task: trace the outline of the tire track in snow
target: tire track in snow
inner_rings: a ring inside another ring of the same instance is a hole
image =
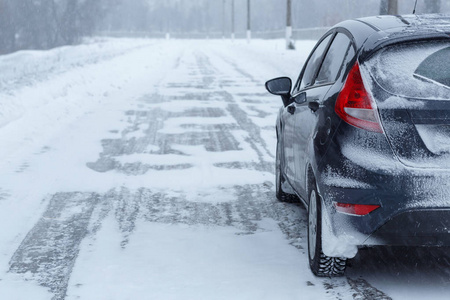
[[[157,148],[151,152],[159,155],[168,154],[185,155],[172,149],[172,145],[203,145],[208,152],[222,152],[232,150],[240,150],[239,144],[231,134],[232,130],[245,130],[250,138],[245,141],[259,154],[260,163],[218,163],[213,165],[219,167],[240,169],[245,168],[273,172],[273,163],[264,162],[263,156],[270,154],[257,126],[248,118],[245,111],[241,110],[231,94],[223,90],[208,92],[200,91],[175,97],[160,95],[150,95],[145,98],[145,102],[150,104],[193,99],[213,103],[219,101],[229,102],[225,109],[213,107],[188,107],[181,112],[171,112],[158,108],[153,108],[147,111],[127,111],[128,127],[121,132],[121,139],[102,140],[103,150],[98,161],[87,165],[92,169],[103,172],[112,170],[134,175],[141,174],[149,170],[160,170],[175,169],[175,166],[167,167],[144,166],[137,163],[133,166],[120,164],[116,159],[120,156],[146,152],[152,146]],[[134,196],[124,187],[119,196],[114,192],[110,192],[108,196],[113,203],[120,203],[120,213],[115,209],[116,216],[122,216],[118,220],[127,220],[127,228],[133,228],[138,214],[148,221],[175,224],[180,223],[191,225],[197,224],[223,226],[236,226],[248,234],[258,229],[255,222],[267,217],[278,219],[282,218],[282,230],[294,240],[300,239],[294,221],[298,217],[285,218],[285,213],[273,207],[284,207],[284,205],[273,201],[268,201],[273,195],[271,184],[267,184],[262,194],[260,186],[235,186],[229,194],[236,194],[237,200],[230,196],[230,202],[216,204],[188,201],[182,193],[176,197],[169,197],[163,193],[153,193],[145,188],[140,191],[141,196]],[[218,75],[211,65],[207,56],[202,53],[194,52],[195,62],[188,66],[192,75],[197,79],[188,86],[196,88],[200,86],[209,88],[213,86]],[[198,118],[195,124],[184,124],[186,131],[180,134],[169,134],[160,132],[167,120],[181,117],[194,117]],[[203,118],[223,117],[228,115],[234,118],[235,125],[222,124],[210,125],[201,125]],[[127,134],[141,128],[145,124],[149,124],[143,137],[129,138]],[[168,82],[172,90],[177,89],[183,90],[186,86],[175,82]],[[125,236],[122,244],[126,245],[127,240]],[[201,128],[200,132],[189,130]],[[199,195],[199,197],[208,197],[208,195]],[[188,164],[182,167],[192,167]],[[295,240],[291,244],[298,244]]]
[[[264,171],[274,172],[274,163],[265,161],[263,157],[264,152],[274,159],[274,157],[268,149],[266,144],[260,133],[262,129],[250,120],[246,111],[242,109],[240,104],[235,101],[233,95],[224,91],[230,103],[227,108],[241,127],[249,133],[249,137],[247,141],[258,154],[260,158],[260,163]],[[362,279],[356,281],[347,277],[347,281],[338,280],[324,280],[323,283],[325,289],[331,294],[338,299],[346,298],[348,294],[353,294],[354,299],[379,299],[374,296],[380,296],[380,299],[392,299],[380,291],[374,288],[366,281]],[[302,235],[299,230],[306,235],[306,225],[307,219],[305,215],[302,219],[296,221],[303,224],[296,226],[286,226],[290,223],[283,222],[278,218],[280,228],[291,242],[291,244],[300,249],[305,248],[301,245]],[[231,66],[238,75],[247,79],[248,85],[252,85],[263,86],[263,83],[258,81],[250,74],[241,68],[235,60],[216,52],[215,55],[221,59],[227,64]],[[221,85],[225,91],[227,87],[237,82],[232,80],[222,81]],[[268,115],[263,111],[248,107],[255,111],[261,116],[265,117]],[[245,97],[251,98],[256,95],[244,93],[238,96]],[[253,103],[253,100],[244,98],[243,101]],[[266,95],[262,94],[261,97]],[[371,298],[373,296],[376,298]]]
[[[254,222],[262,218],[255,207],[251,216],[243,213],[251,208],[243,200],[239,204],[223,203],[215,205],[184,200],[182,195],[177,199],[142,188],[136,192],[123,187],[109,192],[105,196],[89,193],[58,193],[51,197],[46,212],[24,239],[11,259],[9,273],[30,274],[32,279],[50,290],[54,295],[53,300],[65,299],[68,282],[79,251],[80,243],[90,233],[92,237],[98,232],[105,217],[113,213],[123,237],[121,246],[126,247],[135,228],[137,219],[152,222],[184,223],[189,225],[200,224],[211,226],[233,226],[246,233],[254,232],[258,228]],[[102,140],[103,149],[96,162],[88,162],[87,166],[97,172],[117,171],[130,175],[139,175],[151,170],[166,170],[192,167],[188,164],[168,165],[146,165],[138,162],[134,164],[120,163],[116,158],[137,153],[170,154],[185,155],[172,148],[173,144],[190,145],[203,145],[208,152],[220,152],[239,149],[239,143],[230,132],[238,128],[224,124],[210,126],[201,126],[201,131],[189,131],[191,125],[195,128],[199,124],[186,124],[187,132],[180,134],[166,134],[158,132],[163,128],[165,120],[182,117],[212,118],[226,116],[226,110],[210,107],[202,108],[192,107],[182,112],[171,112],[156,108],[145,110],[130,110],[124,113],[128,120],[128,125],[120,133],[120,138]],[[141,99],[148,104],[160,103],[169,100],[162,95],[154,94]],[[210,93],[204,96],[204,101],[216,101],[223,95]],[[206,80],[202,78],[202,84],[213,84],[213,76]],[[197,59],[197,64],[207,63],[207,59],[203,57]],[[203,97],[197,95],[189,95],[199,98]]]
[[[259,231],[258,222],[266,218],[274,219],[290,243],[305,255],[306,213],[299,205],[280,203],[275,200],[272,183],[246,184],[218,189],[214,192],[199,192],[194,198],[183,191],[156,191],[146,186],[134,191],[124,186],[111,190],[104,195],[89,193],[58,193],[51,198],[47,211],[26,237],[12,258],[10,264],[10,272],[22,274],[29,273],[32,278],[55,294],[54,300],[64,299],[71,272],[80,248],[81,241],[86,238],[94,240],[106,217],[113,214],[122,235],[120,246],[126,248],[139,222],[214,226],[236,228],[236,234],[253,234]],[[242,146],[232,133],[236,130],[244,130],[248,137],[245,141],[257,153],[259,160],[253,163],[240,162],[238,157],[233,163],[216,163],[215,167],[243,169],[253,169],[273,173],[273,162],[266,160],[272,156],[262,136],[260,127],[252,121],[244,107],[253,94],[242,94],[237,96],[223,87],[229,85],[242,86],[236,81],[227,81],[218,70],[213,67],[206,53],[194,52],[194,64],[186,66],[182,59],[178,61],[177,68],[188,67],[194,79],[188,83],[170,82],[171,90],[179,90],[181,95],[173,96],[157,93],[145,96],[139,101],[145,105],[138,109],[124,112],[128,122],[124,129],[117,132],[120,137],[102,140],[102,150],[96,162],[88,162],[87,166],[97,172],[116,172],[136,176],[161,170],[174,170],[193,167],[189,164],[148,164],[138,161],[134,163],[122,163],[119,158],[134,154],[148,154],[159,155],[172,154],[184,157],[188,156],[172,145],[203,146],[209,152],[224,152],[230,150],[241,150]],[[165,110],[154,105],[169,102],[194,100],[211,104],[204,107],[192,106],[180,111]],[[182,117],[195,117],[199,122],[182,124],[183,133],[163,133],[164,124],[169,120]],[[343,288],[336,285],[328,285],[333,296],[345,290],[345,295],[356,294],[368,287],[362,282],[357,282],[354,290],[349,283],[345,283]],[[202,124],[202,118],[218,118],[231,115],[236,124]],[[218,195],[225,195],[225,201],[212,204],[209,199]],[[213,104],[225,102],[221,109]],[[247,76],[245,72],[237,70],[243,76]],[[187,87],[190,92],[184,92]]]
[[[111,190],[105,195],[100,198],[100,202],[95,208],[91,222],[91,233],[95,233],[101,225],[102,221],[109,213],[113,213],[120,230],[123,234],[122,247],[126,247],[130,236],[135,229],[137,221],[170,224],[200,225],[226,227],[233,227],[237,230],[236,234],[251,234],[261,230],[257,223],[267,217],[279,221],[282,231],[288,236],[291,243],[299,249],[303,249],[297,242],[304,238],[301,234],[302,230],[298,230],[303,222],[298,222],[299,218],[304,219],[304,210],[295,205],[277,202],[273,198],[272,185],[268,183],[261,185],[245,185],[226,188],[222,188],[220,192],[227,197],[227,201],[215,203],[207,202],[209,197],[217,197],[217,193],[206,192],[198,195],[197,201],[187,198],[187,194],[183,192],[173,192],[167,193],[159,191],[154,191],[148,188],[142,188],[136,191],[123,187]]]
[[[210,88],[213,83],[214,82],[216,77],[215,74],[215,70],[210,69],[211,64],[209,60],[209,57],[203,53],[197,51],[195,54],[196,61],[198,66],[198,69],[202,77],[202,84],[201,89],[206,89]]]
[[[10,260],[10,267],[9,272],[21,274],[30,274],[33,279],[43,286],[48,288],[55,296],[51,299],[56,300],[64,299],[66,294],[67,286],[73,266],[78,255],[80,243],[87,234],[87,228],[93,211],[99,200],[99,195],[88,193],[58,193],[51,198],[46,211],[41,218],[25,238]]]
[[[270,151],[269,151],[265,142],[262,138],[260,132],[260,128],[256,125],[248,118],[247,113],[240,108],[238,104],[229,104],[227,109],[234,118],[241,128],[243,129],[248,133],[248,137],[246,138],[246,142],[250,144],[253,149],[257,154],[259,158],[260,170],[263,171],[274,173],[274,162],[268,162],[264,159],[265,155],[273,158],[273,156]]]
[[[2,201],[6,199],[10,196],[7,192],[0,188],[0,201]]]
[[[268,201],[271,194],[271,186],[248,185],[240,187],[224,188],[221,192],[228,195],[229,201],[215,203],[194,201],[185,199],[187,195],[182,192],[176,194],[172,193],[168,194],[160,191],[153,191],[147,188],[142,188],[137,191],[133,191],[125,187],[109,191],[106,197],[102,198],[104,202],[96,208],[108,213],[112,211],[123,235],[121,246],[126,247],[128,239],[134,230],[137,221],[170,224],[201,225],[210,226],[230,226],[236,228],[239,234],[250,234],[259,230],[257,222],[268,217],[272,218],[276,215],[273,208],[277,206],[276,210],[282,210],[276,202]],[[214,195],[206,193],[199,196],[199,201],[203,198],[214,197]],[[104,217],[98,217],[98,219],[91,222],[100,226]]]
[[[190,70],[189,76],[196,80],[177,82],[172,80],[166,84],[170,90],[178,90],[182,91],[183,96],[167,96],[163,94],[154,94],[144,97],[141,101],[149,105],[148,110],[135,111],[129,110],[127,114],[129,126],[121,132],[121,137],[116,139],[106,139],[102,141],[103,151],[96,162],[90,162],[86,165],[95,171],[102,172],[114,171],[131,175],[141,175],[153,170],[174,170],[187,169],[193,167],[190,163],[153,165],[140,162],[126,163],[121,163],[119,158],[126,155],[139,154],[152,154],[161,155],[168,154],[185,155],[172,147],[172,145],[204,146],[206,151],[213,152],[219,152],[235,150],[241,150],[239,143],[231,132],[240,129],[239,124],[218,124],[206,125],[202,124],[201,118],[227,117],[227,111],[218,107],[214,107],[212,103],[219,101],[228,101],[227,95],[211,88],[215,80],[215,72],[211,67],[208,56],[198,51],[192,53],[194,60],[186,62],[186,50],[181,58],[177,60],[176,70],[186,68]],[[182,117],[199,118],[195,122],[181,125],[183,133],[161,133],[160,130],[164,128],[165,122]],[[172,111],[155,107],[155,104],[175,102],[181,103],[195,99],[197,101],[205,101],[205,107],[188,106],[182,111]],[[188,88],[195,91],[188,93],[183,91]],[[132,135],[136,132],[138,136]]]
[[[246,141],[257,154],[259,158],[259,165],[255,169],[272,173],[274,172],[274,162],[268,162],[263,158],[268,157],[275,158],[268,149],[267,144],[261,136],[260,127],[253,123],[251,119],[248,117],[248,113],[242,109],[240,105],[232,94],[226,90],[226,86],[235,84],[235,85],[239,86],[239,82],[235,80],[228,80],[220,79],[218,84],[222,87],[221,89],[222,97],[229,103],[226,108],[227,110],[239,126],[242,129],[248,133]],[[224,60],[228,64],[232,66],[239,75],[249,80],[253,86],[254,85],[259,86],[260,84],[248,73],[239,68],[236,64],[222,57],[219,57]],[[210,64],[200,64],[201,68],[208,70],[203,72],[210,75],[215,73],[217,78],[223,78],[218,70]],[[253,94],[242,94],[239,96],[253,96]],[[200,61],[210,61],[204,59]],[[240,167],[245,168],[245,165]],[[202,57],[206,56],[204,53]]]
[[[96,162],[91,162],[87,163],[88,167],[98,172],[116,171],[130,175],[141,175],[151,170],[165,170],[184,169],[192,167],[190,163],[180,164],[172,164],[150,165],[138,161],[133,163],[120,163],[119,158],[126,155],[139,154],[153,154],[157,155],[174,154],[183,154],[172,148],[172,145],[186,145],[191,146],[204,144],[206,151],[217,152],[236,150],[240,150],[239,143],[231,133],[236,127],[225,124],[210,125],[188,124],[184,126],[186,131],[179,134],[164,134],[157,132],[163,128],[164,121],[173,118],[181,117],[181,113],[172,113],[158,109],[154,109],[149,111],[131,111],[127,112],[129,119],[129,127],[122,131],[120,138],[102,140],[102,144],[103,150]],[[221,110],[209,108],[193,108],[182,113],[186,117],[207,118],[214,118],[223,114]],[[128,137],[128,134],[139,130],[140,137]],[[146,126],[146,129],[137,129]]]
[[[392,300],[392,298],[387,295],[383,292],[377,289],[372,286],[365,280],[361,278],[355,279],[351,279],[347,277],[347,280],[353,290],[357,291],[358,293],[353,295],[354,300]]]

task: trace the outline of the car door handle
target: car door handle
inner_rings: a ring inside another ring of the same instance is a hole
[[[308,107],[314,112],[315,112],[322,106],[316,101],[312,101],[308,103]]]
[[[288,106],[287,109],[288,112],[292,115],[295,113],[296,109],[296,107],[294,106]]]

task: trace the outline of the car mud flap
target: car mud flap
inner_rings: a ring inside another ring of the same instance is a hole
[[[322,204],[322,250],[325,255],[331,257],[337,257],[354,258],[358,251],[359,240],[352,234],[344,228],[343,224],[339,224],[339,223],[332,225],[331,218],[327,209],[325,209],[324,202],[325,201],[321,200]]]

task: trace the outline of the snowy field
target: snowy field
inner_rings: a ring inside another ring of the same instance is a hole
[[[309,41],[297,42],[297,51],[284,51],[284,41],[262,41],[192,40],[97,39],[79,46],[43,51],[26,51],[0,57],[0,177],[0,299],[93,299],[388,299],[448,299],[450,295],[450,254],[445,250],[411,249],[364,249],[350,263],[346,278],[314,278],[307,264],[306,213],[301,205],[277,203],[274,193],[275,119],[281,100],[265,92],[264,81],[284,74],[295,79],[315,42]]]

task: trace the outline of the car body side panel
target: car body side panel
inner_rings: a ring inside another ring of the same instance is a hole
[[[295,120],[294,115],[288,112],[289,108],[294,106],[294,104],[290,104],[290,105],[282,109],[281,113],[282,127],[283,142],[282,146],[283,148],[284,158],[283,171],[284,175],[289,182],[293,182],[295,178],[294,158],[293,141],[294,132],[295,124]]]
[[[293,140],[295,175],[294,186],[298,193],[307,198],[307,167],[310,163],[311,153],[310,148],[317,134],[317,127],[319,126],[323,127],[325,125],[318,122],[324,123],[324,119],[319,117],[321,113],[320,109],[314,113],[308,106],[308,102],[316,102],[322,105],[324,101],[324,98],[330,88],[330,84],[321,86],[314,87],[304,91],[306,94],[306,102],[298,104],[294,104],[296,108],[295,117],[295,127]]]

